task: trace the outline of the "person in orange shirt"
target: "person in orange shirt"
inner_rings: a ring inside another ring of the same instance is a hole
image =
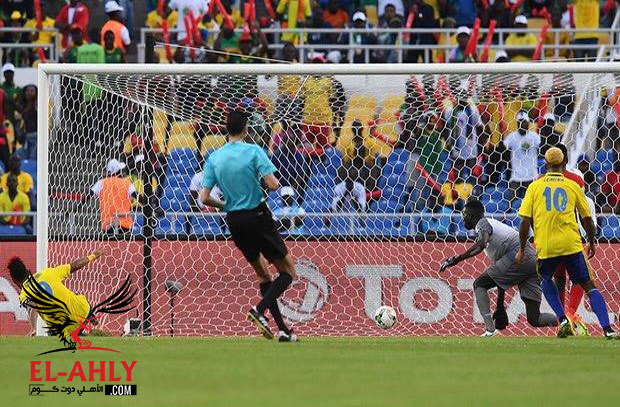
[[[131,40],[129,32],[123,21],[122,16],[123,7],[120,6],[117,1],[112,0],[107,2],[105,5],[105,11],[109,18],[109,20],[102,26],[100,33],[100,41],[101,45],[105,45],[104,34],[108,31],[112,31],[115,36],[115,47],[121,49],[126,52],[131,43]]]
[[[348,22],[348,16],[347,12],[340,8],[340,4],[338,0],[329,0],[326,8],[323,13],[323,20],[333,28],[344,28]]]
[[[131,209],[132,201],[136,196],[136,190],[130,179],[122,176],[123,171],[126,167],[126,164],[114,159],[108,161],[106,168],[107,175],[92,186],[91,190],[99,199],[101,228],[105,233],[115,235],[119,230],[121,234],[131,233],[133,222],[131,215]]]

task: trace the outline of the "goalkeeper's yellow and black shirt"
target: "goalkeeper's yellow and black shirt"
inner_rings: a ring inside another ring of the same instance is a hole
[[[64,264],[59,266],[44,269],[34,275],[35,279],[42,288],[57,299],[65,303],[70,313],[71,318],[77,324],[68,328],[65,333],[69,334],[78,327],[80,322],[87,318],[90,311],[90,306],[85,296],[76,294],[66,287],[63,282],[69,275],[71,271],[71,264]],[[19,295],[20,304],[24,304],[28,300],[29,290],[29,283],[26,281]],[[42,319],[49,325],[52,316],[45,315],[41,315]]]

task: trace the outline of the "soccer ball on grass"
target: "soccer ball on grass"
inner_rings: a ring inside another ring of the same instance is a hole
[[[374,315],[374,321],[380,328],[384,329],[388,329],[392,327],[396,323],[397,319],[396,312],[391,306],[383,306],[379,307],[376,311]]]

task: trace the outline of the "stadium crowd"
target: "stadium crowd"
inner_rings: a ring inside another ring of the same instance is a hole
[[[209,109],[243,108],[250,116],[252,139],[269,151],[285,186],[277,200],[276,213],[289,231],[298,231],[306,213],[340,211],[449,214],[460,209],[470,196],[480,196],[491,212],[515,213],[526,188],[541,172],[543,151],[560,141],[575,104],[574,84],[558,76],[563,88],[542,95],[536,77],[526,78],[525,83],[505,82],[500,97],[495,86],[482,95],[469,92],[461,84],[413,78],[407,83],[405,96],[396,94],[397,106],[365,100],[372,109],[362,109],[336,78],[310,76],[302,83],[299,78],[278,78],[278,95],[272,101],[259,94],[256,83],[223,80],[206,104]],[[478,18],[482,28],[490,27],[492,16],[497,28],[520,29],[548,23],[552,27],[565,29],[561,43],[596,46],[600,34],[570,30],[610,26],[616,7],[615,1],[577,0],[572,4],[559,0],[490,1],[460,0],[359,0],[292,0],[244,2],[216,1],[212,7],[204,0],[147,1],[148,14],[143,24],[135,21],[132,1],[110,0],[98,3],[70,0],[51,16],[46,6],[38,18],[34,1],[2,2],[0,17],[2,26],[33,28],[33,32],[2,32],[2,43],[52,44],[55,36],[38,28],[57,28],[61,34],[62,63],[125,63],[132,59],[138,27],[165,28],[155,40],[173,43],[155,53],[161,62],[182,63],[202,62],[261,63],[263,57],[298,62],[300,34],[284,33],[279,40],[282,48],[270,48],[276,38],[265,28],[343,28],[343,34],[310,33],[302,40],[317,47],[303,58],[312,63],[365,62],[365,53],[360,47],[350,54],[329,47],[333,44],[396,44],[398,35],[368,32],[348,34],[346,28],[454,28],[451,38],[426,32],[403,36],[410,45],[450,45],[447,62],[475,62],[487,59],[468,48]],[[51,57],[48,49],[12,48],[3,53],[0,120],[5,126],[0,134],[1,212],[26,212],[34,207],[34,180],[36,176],[37,86],[18,87],[14,81],[15,68],[30,66]],[[597,150],[594,157],[578,157],[578,167],[586,180],[587,191],[602,213],[620,213],[620,88],[605,90],[599,116]],[[179,164],[191,164],[187,171],[200,171],[209,136],[222,136],[221,126],[200,124],[199,117],[191,131],[197,142],[196,159],[176,160],[167,141],[157,144],[153,167],[160,214],[173,210],[199,210],[189,191],[189,182],[170,183]],[[143,140],[130,129],[107,127],[96,130],[111,142],[124,164],[105,167],[110,176],[128,175],[135,184],[141,183],[135,162]],[[539,41],[535,35],[516,31],[503,38],[506,45],[523,47],[497,51],[491,59],[499,63],[537,59],[533,48]],[[79,90],[67,81],[66,87],[79,105],[64,107],[72,123],[80,122],[75,116],[101,109],[101,96],[89,96],[81,108]],[[393,49],[371,50],[370,62],[397,62]],[[0,223],[31,228],[32,217],[4,216]],[[594,58],[596,50],[579,48],[561,55],[566,58]],[[424,232],[450,233],[450,227],[439,220],[422,228]],[[94,7],[102,7],[106,21],[99,27],[90,20]],[[404,62],[421,62],[425,56],[421,50],[408,50]],[[185,190],[184,204],[177,207],[178,195],[168,193],[181,185]],[[128,198],[136,204],[143,189],[138,184]],[[434,51],[430,57],[436,62],[444,60],[444,52]],[[333,180],[334,185],[321,188],[322,175]],[[104,188],[92,189],[100,200]],[[321,225],[329,227],[331,217],[324,217]],[[116,148],[125,141],[125,149]]]

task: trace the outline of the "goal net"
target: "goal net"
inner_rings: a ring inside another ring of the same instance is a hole
[[[618,170],[618,105],[607,102],[618,93],[614,64],[540,64],[420,66],[250,65],[91,66],[43,65],[40,81],[45,114],[40,114],[40,128],[49,134],[39,149],[39,210],[38,260],[51,265],[68,262],[105,246],[111,253],[70,277],[68,285],[94,303],[111,294],[128,274],[139,291],[132,315],[106,316],[100,328],[119,335],[128,317],[140,319],[146,335],[255,335],[255,328],[245,320],[245,313],[259,298],[257,277],[231,241],[224,214],[200,207],[196,200],[202,166],[209,154],[226,143],[225,118],[230,109],[245,111],[249,117],[248,141],[268,150],[283,188],[264,195],[297,266],[298,278],[279,302],[286,320],[302,335],[476,335],[484,329],[473,298],[473,281],[489,264],[483,253],[439,275],[440,261],[466,250],[474,235],[464,227],[460,211],[469,197],[481,199],[488,215],[518,229],[517,211],[528,183],[544,171],[542,156],[545,149],[562,141],[569,150],[569,167],[582,170],[586,194],[597,204],[599,249],[591,263],[615,323],[620,303],[619,222],[607,173]],[[550,330],[529,328],[517,289],[507,291],[506,304],[511,323],[506,333],[523,335],[550,334]],[[390,331],[381,331],[371,318],[380,305],[394,306],[399,321]],[[584,303],[577,311],[593,330],[599,329],[595,316]]]

